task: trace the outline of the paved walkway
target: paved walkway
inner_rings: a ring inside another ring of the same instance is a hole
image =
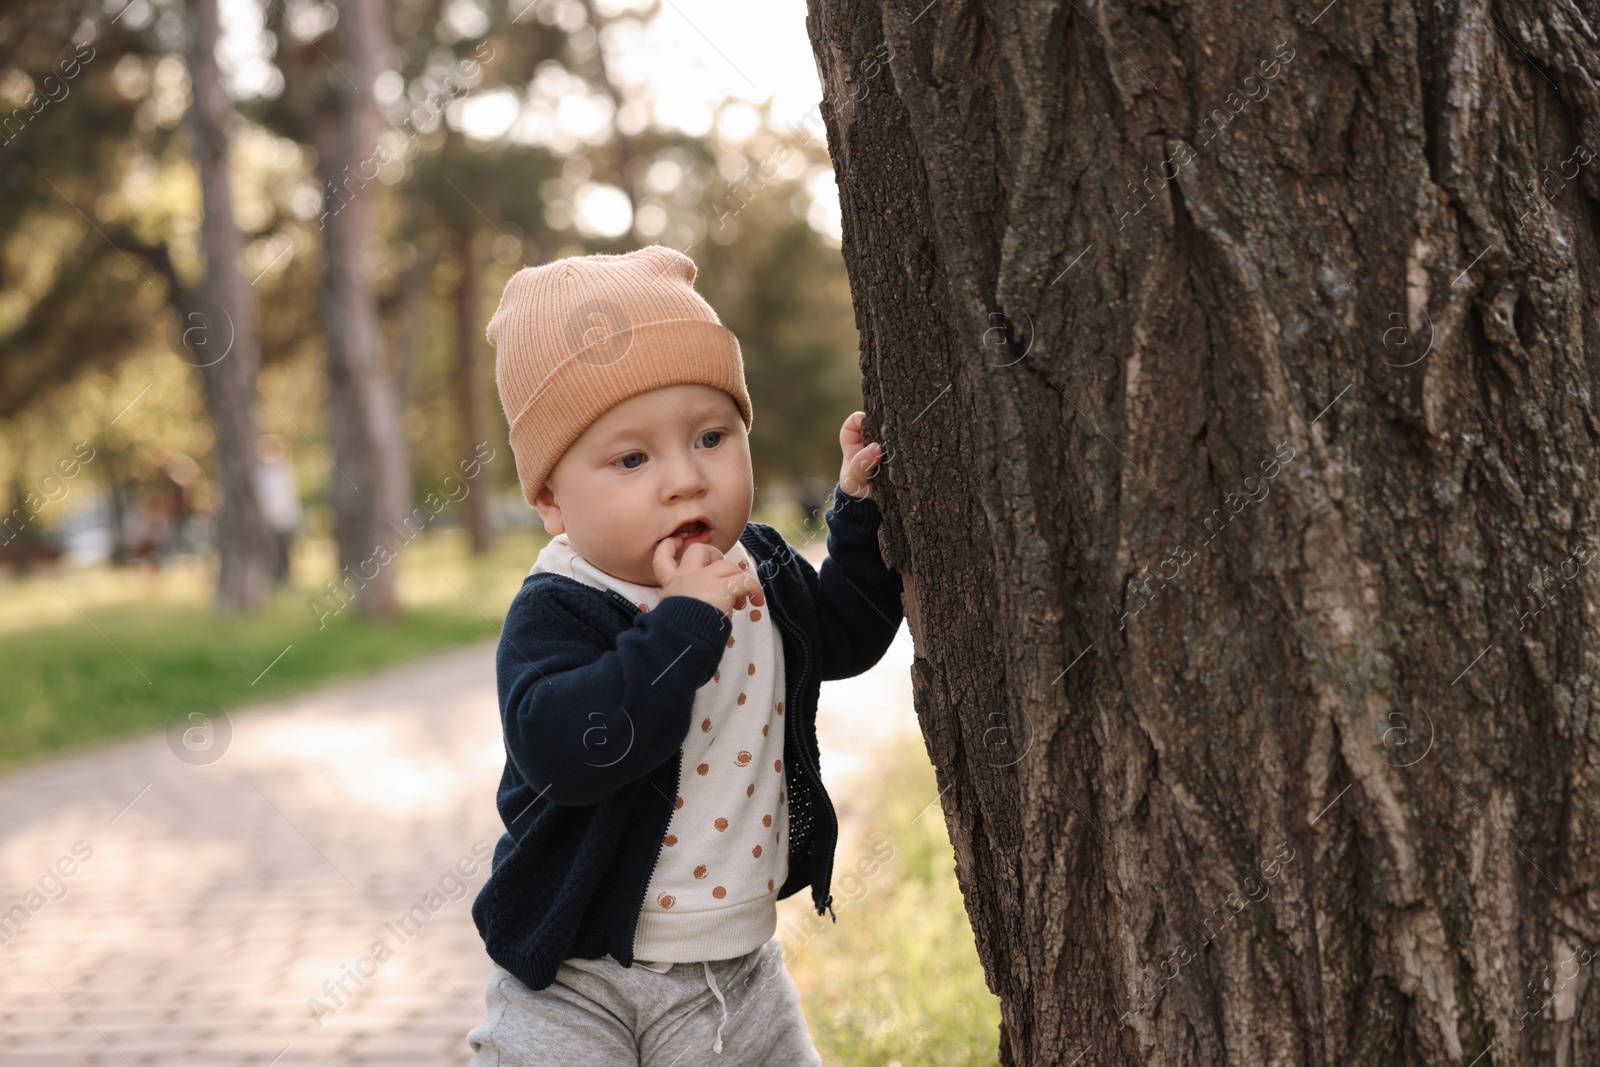
[[[229,714],[233,733],[223,757],[206,765],[180,761],[161,731],[77,751],[0,776],[0,919],[20,904],[27,919],[17,928],[0,925],[0,1067],[159,1063],[163,1067],[322,1064],[468,1064],[466,1032],[483,1018],[483,990],[491,967],[469,913],[501,828],[493,795],[503,765],[490,641]],[[849,836],[876,748],[917,730],[910,697],[911,640],[904,624],[895,645],[872,673],[824,686],[819,728],[827,779]],[[804,892],[780,903],[780,923],[809,913]],[[845,836],[841,859],[860,849]]]

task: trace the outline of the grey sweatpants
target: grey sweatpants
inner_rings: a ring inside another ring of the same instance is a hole
[[[676,963],[666,972],[622,965],[610,957],[565,960],[551,985],[537,992],[497,965],[486,988],[487,1019],[466,1035],[474,1054],[470,1067],[614,1067],[623,1063],[646,1067],[695,1067],[710,1063],[732,1067],[820,1067],[821,1059],[810,1039],[797,988],[784,965],[782,943],[775,937],[743,957],[699,963]]]

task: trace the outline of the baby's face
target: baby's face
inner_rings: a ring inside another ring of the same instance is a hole
[[[675,559],[690,541],[704,541],[726,554],[747,526],[753,500],[753,479],[747,433],[737,405],[728,393],[701,384],[679,384],[640,394],[618,404],[592,423],[563,455],[536,498],[536,506],[550,535],[566,533],[573,548],[592,564],[613,577],[643,586],[660,586],[652,561],[658,545],[689,520],[703,518],[710,530],[695,538],[676,538]]]

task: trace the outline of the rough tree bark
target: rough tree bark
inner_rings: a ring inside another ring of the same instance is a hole
[[[261,359],[255,328],[256,300],[240,266],[242,239],[233,214],[229,154],[232,107],[222,87],[216,57],[219,28],[216,0],[197,0],[188,7],[188,60],[194,101],[190,117],[204,206],[200,237],[206,260],[205,276],[194,293],[173,292],[173,304],[179,308],[185,356],[200,367],[209,414],[215,431],[215,451],[221,500],[214,534],[220,567],[214,602],[221,613],[258,613],[271,595],[274,543],[257,494],[255,391]]]
[[[862,349],[868,436],[887,443],[879,487],[886,558],[907,577],[916,699],[981,959],[1001,1005],[1004,1064],[1589,1064],[1600,1062],[1600,1016],[1591,987],[1600,943],[1600,666],[1591,629],[1600,600],[1586,565],[1600,532],[1596,393],[1600,80],[1594,0],[1550,6],[1157,4],[809,1],[808,29],[818,60]]]

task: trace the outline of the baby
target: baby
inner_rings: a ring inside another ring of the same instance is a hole
[[[861,674],[881,659],[902,621],[901,578],[880,557],[872,484],[883,450],[862,442],[860,411],[846,419],[839,434],[843,460],[820,574],[770,526],[750,521],[754,485],[748,439],[752,416],[738,341],[694,289],[695,263],[672,248],[652,246],[628,254],[575,257],[520,271],[510,279],[487,330],[521,487],[552,536],[508,609],[497,653],[497,680],[506,759],[496,801],[506,829],[471,913],[495,967],[486,991],[487,1019],[468,1034],[475,1067],[526,1065],[819,1064],[776,931],[776,901],[809,887],[817,915],[828,911],[838,821],[821,778],[815,724],[820,682]]]

